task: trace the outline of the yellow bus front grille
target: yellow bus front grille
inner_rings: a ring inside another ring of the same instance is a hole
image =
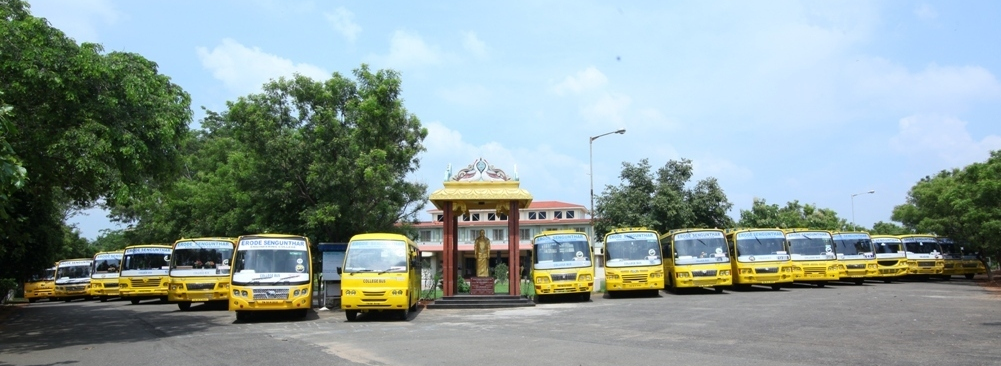
[[[142,279],[131,279],[130,284],[131,282],[131,287],[136,288],[144,288],[159,287],[161,281],[157,278],[151,278],[146,280]]]

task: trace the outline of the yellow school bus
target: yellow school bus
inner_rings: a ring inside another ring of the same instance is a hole
[[[983,262],[979,258],[975,249],[971,245],[961,243],[960,248],[962,255],[962,269],[961,274],[963,275],[968,279],[973,279],[978,274],[986,274],[986,268]]]
[[[933,275],[942,275],[944,264],[938,242],[934,235],[911,234],[897,236],[899,237],[904,248],[908,266],[908,275],[925,279]]]
[[[907,259],[900,238],[890,235],[873,235],[871,237],[873,242],[876,260],[879,273],[878,278],[882,280],[886,283],[890,283],[895,278],[899,278],[906,275],[908,271]]]
[[[313,280],[312,275],[312,258],[309,238],[303,236],[276,234],[243,235],[237,239],[230,280],[231,293],[228,308],[236,313],[237,320],[247,320],[251,312],[270,311],[292,311],[297,317],[305,318],[312,303]]]
[[[853,282],[857,285],[862,285],[867,277],[873,279],[879,276],[872,239],[868,233],[860,232],[835,232],[832,236],[835,246],[835,250],[839,264],[840,270],[839,276],[841,281]]]
[[[950,238],[938,236],[937,238],[943,261],[943,271],[941,277],[947,280],[951,279],[951,276],[963,274],[963,256],[959,245],[958,245]]]
[[[421,274],[420,252],[417,244],[404,235],[385,233],[368,233],[355,235],[349,240],[344,258],[343,266],[338,268],[338,272],[341,276],[341,307],[344,311],[348,321],[356,321],[360,312],[394,311],[400,320],[407,321],[411,311],[415,311],[420,296]]]
[[[660,236],[660,243],[664,253],[668,254],[664,260],[664,271],[669,285],[673,292],[680,288],[711,287],[718,293],[722,293],[724,287],[732,285],[731,266],[728,248],[723,230],[717,229],[676,229]]]
[[[170,284],[168,290],[168,301],[176,303],[181,311],[187,311],[194,302],[228,302],[230,287],[230,262],[233,257],[235,238],[194,238],[177,240],[173,245],[169,272]]]
[[[798,229],[789,229],[784,230],[793,266],[794,283],[811,283],[823,288],[827,282],[838,281],[841,269],[837,259],[833,241],[830,232],[822,230]]]
[[[778,229],[749,228],[730,230],[726,231],[727,240],[732,256],[731,265],[734,285],[739,288],[747,288],[752,285],[770,286],[774,290],[779,290],[783,284],[791,284],[793,280],[793,266],[787,250],[784,232]]]
[[[594,286],[594,262],[590,243],[586,234],[572,230],[553,230],[541,232],[533,237],[532,242],[531,279],[533,279],[536,296],[540,302],[544,302],[548,297],[561,294],[575,294],[582,301],[588,301]]]
[[[604,236],[604,273],[606,284],[606,291],[611,298],[623,291],[632,291],[643,290],[655,293],[665,287],[662,249],[659,243],[659,235],[657,231],[642,227],[618,228],[612,230]]]
[[[42,271],[34,275],[24,283],[24,296],[31,304],[42,298],[49,299],[51,302],[54,298],[55,276],[56,267],[52,267]]]
[[[134,305],[145,299],[158,299],[163,302],[167,301],[169,278],[168,274],[170,257],[172,250],[170,245],[160,244],[141,244],[127,246],[124,250],[121,270],[119,276],[119,298],[128,300]]]
[[[79,258],[58,261],[56,268],[54,298],[69,302],[76,299],[83,298],[87,300],[91,299],[89,294],[90,282],[90,274],[92,262],[92,258]]]
[[[119,271],[124,252],[123,250],[115,251],[99,252],[94,255],[91,273],[91,280],[90,295],[97,298],[102,302],[106,302],[110,297],[119,297]]]

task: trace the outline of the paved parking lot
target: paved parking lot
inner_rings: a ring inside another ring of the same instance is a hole
[[[349,324],[341,311],[319,311],[302,320],[273,315],[249,322],[236,322],[234,314],[199,305],[184,313],[171,304],[112,302],[35,303],[18,310],[0,324],[0,366],[75,363],[83,365],[146,364],[254,365],[259,364],[333,365],[508,365],[512,364],[597,365],[731,364],[736,365],[845,365],[868,364],[893,365],[1001,365],[1001,296],[966,280],[943,281],[831,286],[824,288],[797,286],[776,292],[766,288],[720,294],[698,290],[675,294],[669,292],[612,299],[596,296],[589,302],[546,303],[530,308],[475,310],[424,310],[412,315],[408,323],[374,315]]]

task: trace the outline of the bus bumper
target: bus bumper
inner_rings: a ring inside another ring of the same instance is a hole
[[[259,310],[285,310],[308,309],[312,306],[309,302],[311,295],[309,286],[302,287],[282,288],[249,288],[243,287],[237,288],[233,288],[229,296],[228,307],[230,311]]]
[[[345,310],[357,310],[361,311],[372,310],[403,310],[410,307],[410,303],[411,295],[407,289],[375,289],[367,288],[363,290],[359,289],[342,289],[341,302],[341,308]]]

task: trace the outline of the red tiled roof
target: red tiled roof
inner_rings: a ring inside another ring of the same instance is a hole
[[[537,209],[576,209],[578,208],[583,209],[587,209],[582,205],[569,203],[558,201],[532,201],[528,208],[521,209],[522,211],[526,210]],[[441,210],[435,209],[431,209],[426,212],[433,213],[439,213],[443,211]]]
[[[519,225],[522,226],[549,225],[558,224],[590,224],[590,219],[550,219],[548,220],[519,220]],[[507,227],[507,220],[499,220],[497,221],[479,221],[475,222],[467,221],[459,221],[459,227],[475,227],[488,226]],[[429,221],[423,221],[416,224],[412,224],[413,227],[421,228],[428,227],[439,227],[443,226],[443,222]]]

